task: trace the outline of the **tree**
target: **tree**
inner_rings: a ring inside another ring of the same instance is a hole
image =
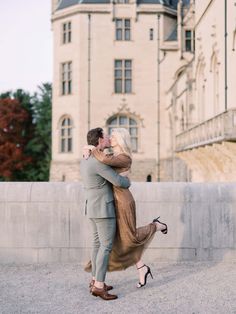
[[[0,174],[1,180],[14,180],[15,173],[22,170],[26,165],[32,162],[32,158],[25,154],[25,148],[30,138],[31,118],[30,113],[26,109],[21,106],[20,102],[16,99],[10,99],[10,92],[5,99],[0,96]]]
[[[0,180],[23,181],[48,181],[51,156],[51,108],[52,88],[50,83],[46,83],[39,87],[39,92],[34,94],[33,96],[21,89],[16,90],[15,92],[9,91],[0,95]]]
[[[26,153],[33,158],[33,164],[30,164],[25,170],[24,168],[24,173],[20,173],[18,176],[18,180],[37,181],[49,181],[49,175],[51,156],[51,107],[52,91],[52,87],[50,83],[45,83],[39,87],[39,93],[35,93],[31,100],[31,107],[33,120],[34,130],[32,139],[29,142],[26,148]]]

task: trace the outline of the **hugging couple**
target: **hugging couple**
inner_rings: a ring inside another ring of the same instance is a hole
[[[112,131],[111,137],[104,133],[103,128],[96,128],[90,130],[87,135],[87,141],[88,145],[84,147],[84,155],[80,165],[80,170],[84,186],[85,194],[85,213],[89,219],[92,227],[93,237],[91,261],[85,266],[85,270],[92,273],[91,281],[89,285],[90,293],[94,296],[102,298],[104,300],[112,300],[117,299],[117,295],[108,292],[114,288],[105,283],[106,271],[113,271],[124,270],[129,267],[135,265],[138,271],[139,281],[136,288],[141,288],[145,286],[147,282],[148,274],[152,277],[151,268],[142,262],[141,258],[144,250],[148,245],[157,231],[167,234],[167,224],[159,222],[159,217],[154,219],[152,223],[142,227],[136,228],[136,217],[135,202],[129,189],[130,185],[130,181],[128,176],[132,161],[131,148],[131,141],[129,133],[125,128],[117,128]],[[112,154],[105,154],[103,149],[112,147]]]

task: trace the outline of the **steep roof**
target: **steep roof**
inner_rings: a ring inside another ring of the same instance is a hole
[[[61,0],[58,5],[57,10],[59,10],[75,5],[82,3],[87,4],[100,4],[109,3],[113,0]],[[175,9],[177,8],[178,0],[137,0],[137,4],[161,4]],[[184,5],[189,4],[190,0],[184,0]]]

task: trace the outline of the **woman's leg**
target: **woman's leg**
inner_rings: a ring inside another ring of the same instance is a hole
[[[146,265],[144,264],[142,260],[140,260],[136,263],[136,267],[138,271],[139,278],[139,282],[142,284],[144,284],[145,273],[146,274],[148,270],[148,269]]]
[[[156,231],[161,231],[166,229],[166,226],[164,224],[157,222],[155,222],[156,226]]]

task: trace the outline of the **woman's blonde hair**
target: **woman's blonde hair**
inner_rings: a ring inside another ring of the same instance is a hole
[[[115,137],[119,146],[120,146],[123,152],[124,153],[129,156],[131,157],[132,155],[131,144],[131,140],[130,135],[127,129],[123,128],[114,128],[112,131],[112,133]]]

